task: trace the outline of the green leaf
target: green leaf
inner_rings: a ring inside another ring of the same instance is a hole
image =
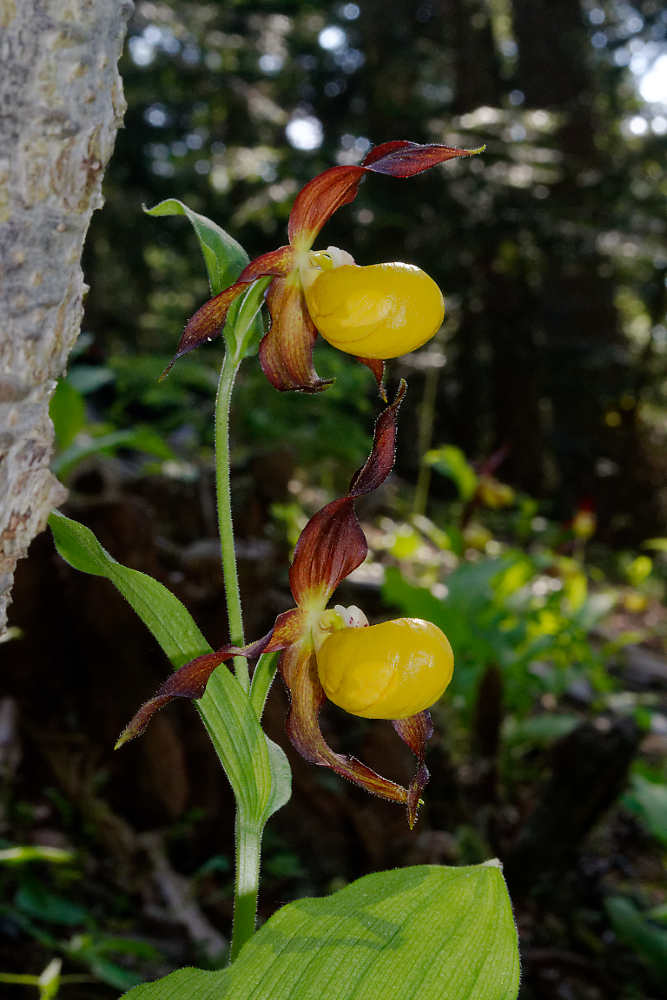
[[[150,209],[144,208],[145,213],[153,217],[174,216],[185,216],[191,223],[199,240],[208,275],[211,292],[214,296],[235,282],[241,272],[250,260],[245,251],[233,237],[210,219],[193,211],[181,201],[174,199],[166,199]]]
[[[224,335],[225,341],[232,352],[239,360],[257,353],[260,341],[265,333],[264,325],[261,314],[266,289],[274,278],[266,277],[257,280],[248,286],[248,290],[237,298],[230,307],[224,329]]]
[[[0,849],[0,864],[19,865],[37,861],[44,861],[52,863],[64,863],[72,861],[75,856],[73,852],[57,847],[33,845],[27,846],[21,845]]]
[[[54,426],[57,444],[60,449],[67,449],[72,443],[77,435],[84,427],[86,423],[86,404],[81,392],[66,380],[60,380],[57,385],[50,402],[50,416]]]
[[[97,934],[78,934],[67,943],[66,952],[68,957],[87,966],[95,976],[114,988],[125,991],[141,981],[141,976],[135,971],[125,967],[115,960],[123,961],[127,957],[136,958],[151,961],[159,960],[163,958],[160,952],[147,942],[112,936],[97,936]]]
[[[470,500],[476,491],[478,483],[477,474],[465,457],[464,453],[457,447],[452,445],[444,445],[426,452],[423,460],[440,473],[453,480],[458,490],[460,498],[464,503]]]
[[[30,879],[24,881],[18,890],[15,897],[15,906],[29,916],[46,922],[74,926],[84,923],[88,915],[87,910],[78,904],[66,898],[53,893],[37,880]]]
[[[667,902],[666,902],[653,907],[649,910],[646,915],[652,921],[662,924],[667,925]]]
[[[222,665],[212,674],[203,697],[195,702],[234,791],[238,802],[249,822],[262,826],[273,812],[289,799],[289,766],[282,751],[270,743],[263,732],[249,698],[226,666]],[[210,652],[211,648],[182,603],[163,584],[144,573],[121,565],[106,551],[87,527],[54,511],[48,520],[59,553],[73,568],[89,574],[105,577],[113,583],[150,630],[176,669],[198,656]]]
[[[667,784],[650,781],[638,774],[634,774],[631,778],[630,789],[622,800],[625,807],[639,817],[651,834],[667,847]]]
[[[640,555],[635,558],[625,567],[625,571],[628,581],[632,587],[639,587],[651,574],[653,567],[653,562],[651,558],[645,555]]]
[[[654,538],[648,539],[642,543],[642,548],[652,549],[653,550],[659,552],[667,553],[667,537],[656,537]]]
[[[70,369],[67,376],[67,382],[84,395],[95,392],[105,385],[115,380],[115,374],[110,368],[99,365],[79,364],[75,364]]]
[[[576,715],[568,714],[545,713],[545,714],[518,720],[514,717],[509,717],[503,726],[503,736],[506,741],[513,744],[528,743],[532,745],[545,746],[567,735],[580,723],[580,719]]]
[[[149,427],[138,427],[112,431],[94,436],[89,436],[73,443],[54,459],[52,466],[54,473],[64,480],[83,459],[95,454],[114,454],[120,447],[153,455],[164,460],[175,457],[173,451],[160,435]]]
[[[291,770],[289,762],[282,748],[267,736],[265,736],[268,751],[271,774],[271,787],[269,799],[266,804],[263,818],[265,822],[284,805],[291,799]]]
[[[647,963],[663,982],[667,976],[667,929],[653,925],[631,900],[620,896],[613,896],[605,899],[605,908],[617,936],[630,947]]]
[[[370,874],[326,898],[298,900],[280,909],[244,947],[234,965],[217,973],[184,968],[157,982],[136,987],[126,995],[131,1000],[268,1000],[419,1000],[515,1000],[519,984],[519,960],[517,940],[510,902],[498,862],[459,868],[421,866]]]
[[[208,275],[211,292],[214,296],[235,282],[249,260],[245,251],[233,237],[211,220],[191,210],[183,203],[175,199],[167,199],[151,209],[143,209],[150,216],[185,216],[191,223],[199,240]],[[224,338],[229,350],[240,360],[257,352],[260,340],[265,332],[261,314],[265,291],[273,278],[261,278],[248,287],[248,291],[235,300],[230,307],[224,330]]]
[[[36,984],[39,991],[39,1000],[50,1000],[57,996],[61,983],[61,971],[62,963],[59,958],[53,958],[41,973]]]

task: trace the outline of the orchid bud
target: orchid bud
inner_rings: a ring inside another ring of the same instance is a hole
[[[444,299],[436,283],[418,267],[402,263],[384,263],[367,266],[345,263],[339,265],[333,258],[328,265],[324,260],[319,268],[310,268],[303,276],[306,301],[310,315],[318,331],[330,344],[343,352],[366,358],[383,359],[393,358],[411,352],[431,339],[441,326],[444,315]]]
[[[332,632],[317,650],[317,664],[320,681],[329,700],[349,713],[360,717],[397,720],[410,717],[428,708],[439,699],[450,682],[453,671],[453,655],[451,647],[444,633],[432,623],[418,619],[402,618],[371,626],[343,628]]]

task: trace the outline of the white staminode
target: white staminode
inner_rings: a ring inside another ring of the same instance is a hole
[[[348,252],[342,249],[332,246],[328,246],[325,252],[329,255],[332,260],[334,268],[344,265],[351,265],[355,263],[353,256]]]
[[[368,619],[363,611],[358,607],[353,605],[347,608],[337,604],[334,609],[342,619],[347,627],[365,627],[369,625]]]

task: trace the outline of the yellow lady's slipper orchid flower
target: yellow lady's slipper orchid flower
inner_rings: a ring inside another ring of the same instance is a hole
[[[354,200],[364,175],[378,173],[400,178],[411,177],[453,158],[466,157],[481,152],[484,147],[468,150],[437,144],[422,145],[406,141],[390,141],[371,149],[360,165],[339,165],[316,176],[297,194],[288,222],[289,244],[255,258],[241,273],[237,281],[204,304],[188,321],[174,357],[163,377],[179,357],[220,334],[231,303],[253,282],[262,277],[271,277],[265,300],[272,322],[259,347],[259,363],[275,389],[320,392],[331,383],[318,377],[311,358],[318,332],[330,343],[369,367],[381,388],[385,359],[400,356],[422,345],[436,333],[445,314],[441,291],[423,271],[409,264],[393,263],[357,267],[349,254],[337,249],[327,263],[327,254],[311,250],[323,226],[338,209]]]
[[[349,713],[365,718],[393,720],[407,718],[427,709],[440,698],[451,680],[454,665],[452,649],[444,633],[430,622],[412,618],[401,618],[366,627],[348,627],[333,632],[326,638],[316,654],[319,679],[329,700]]]
[[[438,286],[426,273],[416,266],[396,262],[362,266],[351,264],[322,268],[311,268],[303,278],[305,297],[309,313],[320,335],[335,348],[352,355],[384,360],[400,356],[421,347],[439,330],[444,317],[444,299]]]

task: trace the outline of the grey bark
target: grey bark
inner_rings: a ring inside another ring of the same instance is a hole
[[[8,606],[16,561],[25,555],[32,538],[44,528],[50,510],[65,499],[65,490],[48,470],[54,433],[48,414],[49,400],[79,332],[86,288],[79,260],[92,212],[102,205],[101,184],[125,107],[117,65],[132,4],[129,0],[0,0],[0,296],[2,321],[0,339],[0,638],[5,632]]]

